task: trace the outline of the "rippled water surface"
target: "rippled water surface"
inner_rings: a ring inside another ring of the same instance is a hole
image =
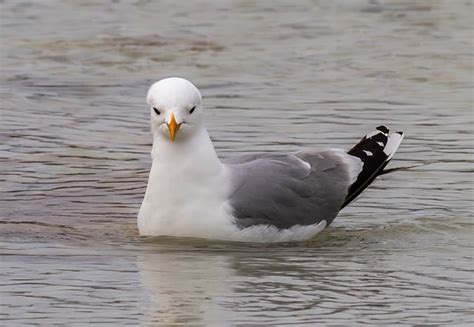
[[[2,245],[0,311],[1,325],[77,326],[82,325],[251,325],[260,324],[389,325],[466,325],[473,322],[473,182],[472,1],[302,1],[292,2],[214,1],[23,1],[1,0],[1,15],[0,210]],[[134,222],[145,189],[150,160],[149,110],[143,98],[151,81],[174,75],[190,78],[203,92],[209,131],[222,158],[250,151],[284,151],[310,147],[348,147],[364,134],[381,123],[406,132],[406,138],[391,166],[430,164],[381,177],[358,201],[343,211],[332,226],[310,242],[295,244],[243,244],[183,239],[139,237]]]

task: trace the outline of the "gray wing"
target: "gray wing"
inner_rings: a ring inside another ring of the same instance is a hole
[[[311,225],[326,219],[328,225],[335,218],[344,203],[349,187],[352,183],[351,168],[345,159],[343,151],[332,150],[324,151],[304,151],[290,155],[272,154],[252,154],[229,159],[224,161],[231,170],[232,182],[232,189],[229,199],[229,204],[233,207],[237,225],[242,228],[257,225],[272,225],[278,228],[283,229],[296,225]]]

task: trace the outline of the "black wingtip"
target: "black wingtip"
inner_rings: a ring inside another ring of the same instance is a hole
[[[385,125],[381,125],[376,128],[376,129],[386,134],[390,133],[389,132],[389,130]]]
[[[352,201],[375,180],[375,178],[383,173],[384,169],[396,151],[403,137],[403,132],[396,132],[392,134],[386,126],[382,125],[377,127],[375,131],[366,135],[361,141],[348,151],[348,154],[359,158],[363,163],[363,168],[356,180],[350,187],[343,207]],[[394,134],[398,134],[399,142],[391,144],[389,141]]]

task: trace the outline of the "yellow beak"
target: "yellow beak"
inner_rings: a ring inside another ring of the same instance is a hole
[[[171,117],[170,122],[168,125],[170,136],[171,141],[174,141],[177,134],[181,125],[182,124],[177,124],[173,113],[171,113]]]

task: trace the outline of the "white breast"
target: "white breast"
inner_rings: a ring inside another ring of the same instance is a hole
[[[216,175],[204,176],[183,173],[184,167],[170,167],[155,162],[152,167],[146,192],[138,217],[138,227],[141,235],[158,235],[181,236],[223,239],[228,238],[238,230],[232,222],[231,210],[226,201],[226,187],[228,178],[224,169]]]

